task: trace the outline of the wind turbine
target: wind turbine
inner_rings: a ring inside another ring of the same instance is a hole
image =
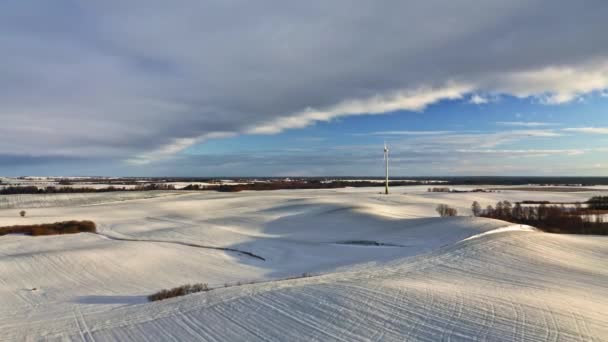
[[[388,154],[389,150],[385,141],[384,146],[384,151],[385,171],[385,194],[388,195],[389,193],[389,173],[388,169],[389,165]]]

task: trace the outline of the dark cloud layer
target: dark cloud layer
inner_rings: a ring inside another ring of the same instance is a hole
[[[443,0],[419,1],[159,1],[26,1],[10,0],[0,3],[0,149],[0,154],[30,154],[51,156],[108,158],[142,163],[169,156],[200,140],[246,132],[268,133],[361,112],[381,113],[397,109],[420,109],[433,102],[474,92],[498,92],[521,96],[541,96],[547,103],[559,103],[608,86],[608,2],[601,0],[577,1],[520,0],[504,1]]]

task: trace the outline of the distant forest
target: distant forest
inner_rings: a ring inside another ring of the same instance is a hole
[[[0,195],[27,194],[45,194],[68,193],[92,193],[103,192],[126,191],[141,191],[164,190],[175,190],[174,186],[162,184],[147,184],[143,185],[139,185],[133,188],[118,187],[112,186],[105,188],[95,189],[97,188],[81,187],[62,187],[48,186],[44,188],[39,188],[35,186],[11,186],[0,189]]]
[[[489,206],[484,209],[482,209],[478,202],[474,202],[471,208],[474,215],[477,216],[498,219],[515,223],[533,226],[541,230],[552,233],[581,234],[608,235],[608,222],[604,219],[604,215],[608,214],[608,197],[598,196],[586,201],[587,207],[583,207],[582,203],[575,203],[573,207],[567,207],[563,205],[553,205],[541,204],[537,206],[523,206],[519,203],[513,204],[508,201],[497,202],[495,206]]]

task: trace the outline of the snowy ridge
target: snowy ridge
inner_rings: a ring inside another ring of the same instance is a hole
[[[498,228],[474,235],[463,240],[464,241],[481,237],[486,235],[499,233],[513,231],[537,231],[539,230],[534,227],[526,225],[516,224],[514,225],[510,225],[503,227]]]

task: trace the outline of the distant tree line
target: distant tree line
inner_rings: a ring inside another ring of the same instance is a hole
[[[110,186],[105,188],[73,187],[61,187],[49,186],[42,188],[35,186],[11,186],[1,189],[0,190],[0,195],[27,194],[46,194],[69,193],[96,193],[120,191],[141,191],[164,190],[176,190],[174,186],[169,184],[153,184],[139,184],[132,188]]]
[[[252,191],[271,190],[294,189],[324,189],[343,188],[347,186],[351,186],[355,187],[359,185],[360,182],[332,182],[310,181],[276,181],[274,182],[260,182],[241,184],[222,184],[217,187],[217,191],[224,192],[238,192],[248,190]]]
[[[498,219],[515,223],[530,225],[547,232],[556,233],[581,234],[608,235],[608,223],[604,221],[603,216],[596,211],[585,208],[579,203],[574,206],[569,208],[562,205],[551,205],[541,204],[537,206],[523,206],[519,203],[513,204],[508,201],[502,201],[493,206],[488,206],[483,210],[478,202],[473,202],[471,209],[474,215],[477,216]]]
[[[105,189],[83,188],[59,187],[50,186],[43,188],[39,188],[36,186],[9,186],[0,190],[0,195],[27,194],[35,194],[58,193],[80,193],[97,192],[101,192],[116,191],[116,189],[104,188]],[[127,190],[125,189],[118,189],[121,190]]]
[[[544,185],[553,185],[579,187],[579,186],[608,185],[608,177],[548,177],[542,176],[538,177],[532,176],[468,176],[461,177],[456,176],[452,177],[435,177],[434,180],[440,180],[445,181],[451,185],[527,185],[531,184]]]
[[[237,192],[247,190],[257,191],[262,190],[300,189],[331,189],[353,187],[384,187],[384,183],[380,182],[364,181],[336,181],[326,182],[319,180],[304,180],[300,181],[282,181],[260,182],[241,184],[223,184],[216,187],[215,190],[222,192]],[[407,181],[391,181],[390,186],[402,186],[419,185],[422,183]]]
[[[105,188],[73,187],[60,187],[50,186],[43,188],[39,188],[35,186],[10,186],[0,190],[0,195],[25,194],[43,194],[66,193],[89,193],[119,191],[148,191],[157,190],[186,191],[204,191],[237,192],[248,190],[253,191],[291,189],[331,189],[351,187],[383,187],[384,183],[369,181],[330,181],[312,180],[280,181],[257,182],[238,184],[215,184],[207,185],[191,184],[177,190],[174,185],[161,183],[149,183],[141,184],[137,183],[136,187],[124,187],[109,186]],[[419,182],[403,181],[391,181],[390,186],[402,186],[419,185],[424,183]]]
[[[484,192],[482,193],[491,192],[496,192],[496,190],[488,189],[482,189],[480,188],[468,190],[459,190],[447,187],[434,187],[432,188],[427,188],[427,192],[431,192],[450,193],[479,193]]]
[[[588,206],[587,205],[588,209],[595,210],[608,210],[608,196],[595,196],[590,199],[586,202]]]
[[[451,192],[452,190],[451,188],[447,187],[435,187],[431,188],[429,188],[428,187],[427,192]]]

